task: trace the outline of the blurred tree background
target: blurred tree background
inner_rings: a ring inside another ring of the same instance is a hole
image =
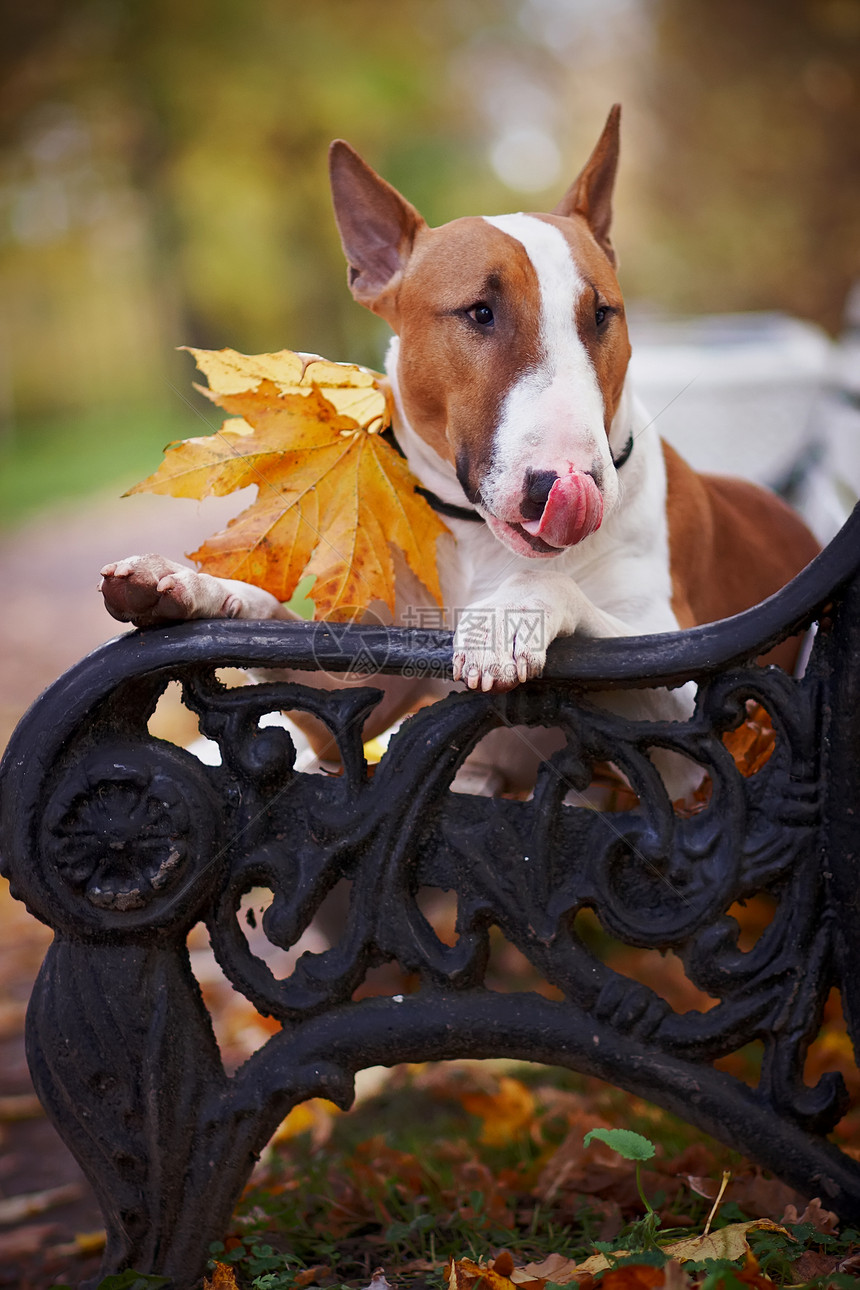
[[[345,136],[435,223],[464,213],[544,208],[555,201],[594,142],[612,101],[625,103],[624,163],[617,204],[617,237],[626,294],[668,311],[783,309],[837,330],[848,288],[860,275],[860,0],[261,0],[3,0],[0,57],[0,521],[9,522],[41,502],[118,481],[127,485],[154,467],[166,440],[205,431],[194,415],[190,360],[174,351],[182,344],[260,351],[288,347],[380,365],[386,329],[350,301],[329,203],[324,155],[330,138]]]

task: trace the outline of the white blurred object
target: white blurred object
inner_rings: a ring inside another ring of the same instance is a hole
[[[839,341],[833,348],[831,379],[825,422],[827,449],[827,464],[846,505],[852,506],[860,496],[860,280],[852,288],[846,303],[845,328]]]
[[[850,301],[846,335],[836,344],[817,326],[780,314],[732,314],[670,321],[633,313],[630,326],[633,349],[631,373],[635,388],[656,422],[660,433],[698,471],[742,476],[784,492],[824,543],[836,533],[860,494],[860,403],[849,401],[851,389],[860,394],[860,289]]]

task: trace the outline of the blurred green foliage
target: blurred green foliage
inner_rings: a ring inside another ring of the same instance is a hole
[[[146,476],[159,461],[163,448],[173,440],[208,432],[206,427],[189,415],[177,415],[170,405],[155,410],[151,405],[125,405],[119,407],[95,406],[27,420],[26,433],[0,453],[0,515],[5,526],[12,526],[55,498],[81,496],[111,488],[114,496]]]
[[[351,301],[330,208],[324,160],[329,139],[345,136],[434,223],[462,213],[551,206],[584,159],[613,100],[625,102],[624,162],[617,203],[617,238],[627,293],[668,309],[783,308],[837,328],[847,288],[860,274],[860,0],[453,0],[254,0],[34,0],[24,7],[5,0],[0,51],[0,493],[0,523],[36,501],[139,471],[158,464],[150,446],[198,430],[190,413],[189,363],[174,351],[181,343],[258,352],[287,346],[379,366],[387,329]]]

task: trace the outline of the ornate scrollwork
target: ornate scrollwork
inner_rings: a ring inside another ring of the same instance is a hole
[[[786,933],[807,943],[815,928],[815,866],[803,867],[803,901],[780,902],[774,926],[748,954],[737,949],[737,925],[727,912],[732,902],[766,886],[776,891],[808,847],[817,821],[817,769],[810,757],[817,706],[781,673],[750,669],[703,687],[696,716],[684,726],[644,726],[580,704],[568,692],[525,687],[509,697],[457,695],[409,720],[372,777],[355,777],[348,791],[311,792],[299,786],[267,805],[267,841],[237,858],[209,926],[217,956],[231,979],[262,1010],[292,1023],[348,999],[371,965],[391,958],[435,988],[470,989],[484,980],[490,924],[495,922],[553,984],[637,1037],[666,1045],[666,1052],[723,1055],[760,1034],[788,987],[784,965]],[[490,813],[449,791],[461,762],[491,728],[553,724],[566,735],[566,746],[544,765],[531,802],[497,802]],[[572,917],[587,904],[612,934],[630,944],[679,950],[693,982],[724,1000],[713,1013],[681,1019],[645,986],[637,989],[592,957],[572,930]],[[294,945],[336,880],[345,873],[353,879],[352,901],[341,939],[327,951],[304,955],[284,980],[252,953],[236,917],[242,897],[254,885],[269,887],[275,897],[262,925],[271,943],[285,949]],[[646,754],[653,743],[690,756],[708,769],[714,787],[708,808],[687,819],[676,815]],[[780,734],[774,754],[757,776],[744,781],[720,741],[720,731],[738,723],[750,697],[768,706]],[[642,807],[611,817],[568,804],[569,795],[588,782],[593,762],[613,754],[641,789]],[[441,941],[415,902],[421,885],[450,886],[459,895],[458,939],[452,947]],[[299,835],[290,824],[300,804],[307,825]],[[353,691],[349,702],[360,710],[369,698]],[[294,689],[288,700],[295,707],[302,696]]]
[[[99,651],[42,698],[11,742],[0,777],[3,864],[30,909],[58,930],[30,1010],[30,1055],[36,1086],[102,1196],[111,1233],[105,1272],[128,1265],[168,1273],[180,1289],[193,1285],[258,1152],[281,1115],[295,1102],[318,1093],[348,1104],[354,1071],[376,1062],[500,1054],[562,1064],[599,1075],[684,1115],[856,1222],[860,1219],[860,1168],[823,1139],[845,1109],[845,1087],[834,1073],[807,1087],[802,1068],[831,986],[842,989],[851,1035],[860,1036],[856,918],[856,812],[860,803],[860,741],[850,725],[860,701],[860,511],[814,567],[765,605],[726,623],[667,638],[558,643],[550,649],[546,678],[502,696],[456,693],[406,720],[373,772],[364,763],[361,726],[381,695],[371,687],[330,692],[291,681],[227,689],[215,679],[218,666],[334,669],[353,659],[405,674],[419,657],[432,670],[445,667],[451,646],[444,634],[348,628],[341,633],[289,623],[203,623],[130,634]],[[205,919],[218,960],[235,987],[283,1026],[231,1079],[225,1076],[183,941],[197,919]],[[456,772],[486,735],[531,739],[540,726],[561,732],[563,746],[544,760],[529,800],[480,799],[451,791]],[[708,1010],[678,1013],[645,982],[632,982],[591,951],[576,916],[587,908],[625,945],[676,952],[691,982],[716,1000]],[[282,979],[251,948],[238,917],[244,895],[257,886],[273,892],[262,930],[275,948],[293,948],[332,889],[344,877],[352,882],[348,912],[329,949],[303,955]],[[696,682],[697,710],[683,723],[628,720],[589,701],[612,687],[658,686]],[[150,736],[146,726],[160,692],[172,677],[222,757],[214,768]],[[334,777],[299,773],[289,732],[260,725],[264,713],[301,710],[323,723],[338,748],[343,770]],[[486,984],[494,925],[557,990],[559,998],[497,993]],[[750,661],[830,604],[835,628],[820,632],[809,671],[801,682]],[[777,733],[773,753],[754,775],[742,777],[722,741],[753,701],[765,707]],[[711,778],[710,798],[695,812],[675,811],[650,754],[655,748],[695,763]],[[620,767],[639,803],[614,815],[591,809],[582,798],[597,760]],[[372,966],[394,960],[416,978],[414,993],[355,1001],[355,991]],[[759,1087],[749,1089],[713,1064],[754,1040],[765,1048]],[[752,946],[742,945],[732,906],[760,893],[772,902],[773,916]],[[443,941],[420,901],[428,886],[457,894],[456,943]],[[109,1129],[110,1161],[92,1146],[88,1127],[97,1109]]]

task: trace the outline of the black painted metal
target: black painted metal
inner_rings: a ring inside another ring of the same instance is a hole
[[[458,692],[407,721],[372,777],[364,762],[360,728],[380,693],[370,688],[323,691],[290,681],[225,690],[214,673],[223,665],[409,673],[446,669],[451,646],[446,634],[282,623],[203,622],[121,636],[82,661],[39,699],[13,735],[0,772],[1,856],[15,893],[55,932],[28,1014],[28,1054],[38,1094],[100,1196],[110,1236],[103,1269],[161,1272],[180,1290],[194,1285],[262,1146],[292,1104],[321,1093],[346,1106],[358,1068],[407,1060],[509,1055],[589,1071],[673,1110],[855,1222],[860,1221],[860,1166],[826,1140],[846,1105],[838,1074],[806,1087],[802,1065],[830,987],[841,989],[852,1037],[860,1025],[857,859],[860,848],[860,509],[821,557],[778,596],[735,619],[671,636],[553,645],[545,678],[500,697]],[[502,726],[559,728],[567,742],[542,768],[530,802],[474,798],[449,791],[456,769],[485,734]],[[233,1077],[226,1076],[184,943],[190,927],[203,919],[220,963],[235,987],[283,1026]],[[589,952],[573,922],[581,908],[592,907],[611,935],[633,946],[676,949],[691,980],[720,1001],[710,1012],[677,1014],[651,990],[618,975]],[[349,914],[340,940],[326,953],[304,955],[283,981],[251,950],[236,914],[244,892],[259,886],[275,893],[263,927],[273,945],[291,947],[341,876],[353,879]],[[685,724],[630,722],[588,703],[589,691],[679,683],[699,682],[697,712]],[[288,733],[257,725],[262,713],[303,708],[327,722],[340,747],[345,773],[336,778],[298,774]],[[223,753],[219,768],[150,736],[146,722],[171,679]],[[715,788],[709,808],[686,819],[675,815],[646,749],[671,748],[707,767]],[[564,999],[497,994],[484,985],[492,924],[521,950]],[[718,736],[741,720],[749,697],[765,705],[778,732],[775,754],[750,780],[740,777]],[[609,816],[569,803],[604,758],[620,764],[642,800],[634,811]],[[764,649],[822,614],[828,610],[803,681],[751,661]],[[775,899],[774,919],[749,952],[740,952],[730,905],[763,890]],[[369,968],[394,959],[421,981],[413,995],[352,1001]],[[459,940],[451,947],[438,938],[415,897],[426,886],[457,892]],[[761,1081],[751,1090],[713,1064],[753,1039],[765,1045]]]

